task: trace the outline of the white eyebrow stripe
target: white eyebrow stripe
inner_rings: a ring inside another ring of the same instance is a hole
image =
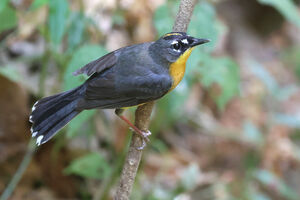
[[[173,41],[171,44],[173,45],[174,44],[178,43],[178,41]]]
[[[188,40],[186,38],[182,40],[180,41],[185,44],[189,44]]]

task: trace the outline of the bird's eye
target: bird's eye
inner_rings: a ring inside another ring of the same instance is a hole
[[[173,49],[178,50],[180,49],[181,45],[178,43],[176,43],[172,45]]]

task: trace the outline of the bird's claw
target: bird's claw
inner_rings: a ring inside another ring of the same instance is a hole
[[[147,142],[149,142],[151,140],[148,138],[151,134],[152,133],[148,130],[146,131],[141,131],[141,137]]]
[[[142,141],[142,145],[138,147],[135,148],[138,150],[143,150],[146,146],[149,141],[150,143],[150,139],[147,137],[151,135],[151,133],[148,129],[147,131],[141,131],[139,135],[140,136]]]
[[[149,130],[145,131],[141,131],[137,133],[136,132],[133,128],[130,127],[130,130],[137,134],[141,137],[142,143],[142,145],[138,147],[135,148],[138,150],[143,150],[146,146],[147,142],[150,142],[150,139],[148,138],[151,134],[151,132]]]
[[[146,144],[145,139],[141,138],[142,142],[142,145],[135,148],[140,151],[144,149],[145,148],[147,143]]]

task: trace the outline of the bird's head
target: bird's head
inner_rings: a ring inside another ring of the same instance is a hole
[[[188,52],[190,53],[191,51],[195,46],[203,44],[208,42],[211,40],[205,39],[200,39],[190,36],[183,32],[172,32],[164,35],[153,44],[152,51],[154,51],[157,57],[159,57],[164,60],[171,63],[176,62],[181,55]]]

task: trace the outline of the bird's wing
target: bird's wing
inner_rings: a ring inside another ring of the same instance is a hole
[[[113,70],[108,70],[101,74],[94,74],[95,77],[86,83],[87,85],[85,93],[85,101],[79,107],[86,109],[97,108],[95,107],[104,108],[117,108],[134,106],[143,103],[160,98],[161,97],[168,92],[172,85],[172,81],[168,75],[162,74],[147,74],[147,76],[139,75],[141,76],[134,75],[125,78],[123,77],[118,77],[118,80],[116,80],[115,73],[111,72]]]
[[[111,52],[91,62],[87,64],[83,67],[74,72],[73,75],[77,76],[77,75],[81,74],[85,74],[89,76],[93,75],[94,73],[98,73],[103,71],[106,69],[110,68],[116,64],[120,48],[118,50]]]

